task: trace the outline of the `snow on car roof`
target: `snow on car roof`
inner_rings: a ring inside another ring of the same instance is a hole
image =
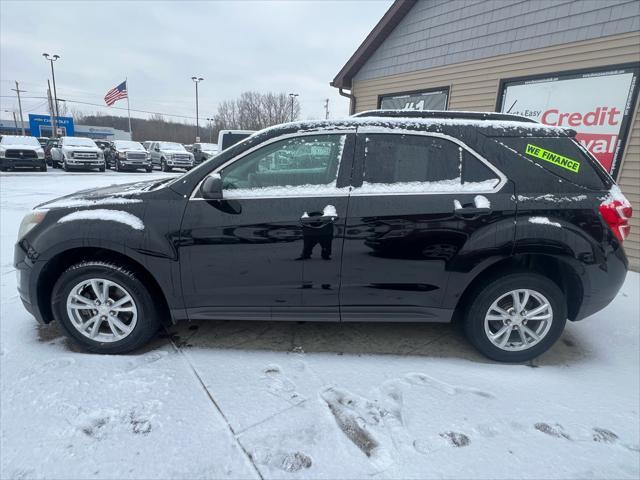
[[[424,118],[370,116],[366,117],[350,117],[334,120],[300,121],[277,125],[255,133],[252,137],[257,137],[266,134],[273,134],[279,130],[316,131],[320,132],[332,130],[351,129],[361,127],[375,127],[378,132],[382,132],[386,129],[390,132],[400,129],[411,130],[418,130],[434,132],[442,132],[461,127],[473,127],[490,136],[510,136],[515,135],[532,136],[536,135],[547,136],[568,136],[572,135],[566,129],[532,122],[509,120],[477,119],[473,118]]]

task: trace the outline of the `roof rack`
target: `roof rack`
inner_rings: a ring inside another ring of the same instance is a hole
[[[354,114],[353,117],[381,117],[404,118],[422,118],[445,119],[491,120],[504,121],[513,121],[529,123],[539,123],[534,120],[523,116],[503,113],[489,112],[446,111],[430,110],[401,110],[379,109],[365,111]]]

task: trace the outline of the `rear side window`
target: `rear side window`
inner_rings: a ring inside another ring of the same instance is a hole
[[[531,137],[523,138],[506,137],[493,139],[505,146],[519,157],[523,158],[568,181],[592,189],[608,189],[611,185],[611,179],[601,166],[587,153],[571,139],[567,137]]]
[[[468,190],[491,191],[500,181],[496,174],[472,154],[455,143],[446,139],[422,135],[388,134],[365,134],[363,185],[358,189],[359,193],[393,192],[404,193],[442,192]]]

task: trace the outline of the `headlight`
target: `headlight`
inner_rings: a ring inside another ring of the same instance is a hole
[[[37,151],[37,155],[39,159],[43,159],[44,157],[44,151],[41,149]]]
[[[25,215],[20,225],[18,233],[18,241],[20,241],[26,234],[43,221],[48,211],[49,210],[34,210]]]
[[[0,156],[4,156],[6,149],[4,147],[0,147]]]
[[[104,158],[104,154],[103,151],[99,150],[97,156],[99,159],[103,159]]]

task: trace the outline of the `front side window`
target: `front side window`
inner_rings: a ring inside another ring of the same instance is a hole
[[[222,178],[225,198],[240,198],[266,196],[319,195],[336,193],[337,176],[347,135],[328,134],[303,136],[277,141],[249,154],[220,171]]]
[[[473,191],[491,191],[500,181],[497,175],[477,158],[458,144],[443,138],[420,135],[390,134],[373,134],[365,136],[363,185],[358,188],[358,193],[419,193]]]

